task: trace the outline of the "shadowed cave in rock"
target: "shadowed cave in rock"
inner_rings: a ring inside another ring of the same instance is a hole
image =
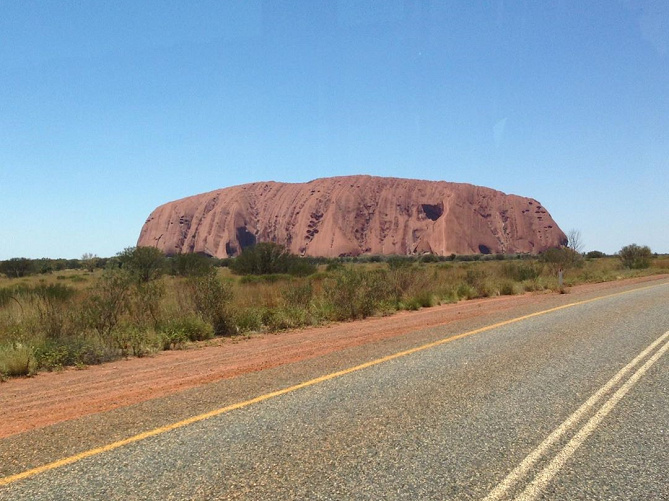
[[[423,212],[429,220],[436,221],[443,213],[443,204],[441,203],[436,205],[430,204],[422,204],[421,207]]]

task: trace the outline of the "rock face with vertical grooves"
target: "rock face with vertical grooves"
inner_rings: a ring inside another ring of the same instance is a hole
[[[566,243],[566,236],[543,206],[536,200],[503,193],[492,189],[466,184],[367,176],[362,175],[318,179],[305,183],[260,182],[226,188],[167,203],[155,209],[144,224],[137,245],[157,247],[168,255],[180,253],[201,253],[222,258],[238,255],[242,249],[258,242],[274,242],[284,245],[292,252],[299,255],[335,257],[365,254],[396,254],[403,255],[429,253],[438,255],[492,253],[537,253]]]

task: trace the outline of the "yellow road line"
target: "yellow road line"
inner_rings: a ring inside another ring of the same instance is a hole
[[[254,398],[217,409],[157,428],[99,447],[95,448],[16,474],[0,478],[0,487],[55,469],[77,462],[86,458],[108,452],[130,444],[205,420],[210,418],[258,403],[289,393],[377,365],[418,352],[426,350],[463,338],[557,311],[605,299],[643,290],[668,285],[664,284],[647,286],[563,305],[507,320],[452,336],[383,357],[346,369],[321,376],[287,388],[264,394]]]

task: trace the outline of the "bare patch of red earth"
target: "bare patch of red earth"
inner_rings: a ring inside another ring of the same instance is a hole
[[[102,412],[175,393],[211,382],[302,360],[315,358],[326,354],[458,320],[483,316],[517,307],[542,303],[555,294],[528,294],[521,296],[509,296],[469,301],[410,312],[402,312],[390,317],[377,317],[359,321],[273,334],[256,335],[244,340],[224,339],[187,350],[162,352],[148,358],[134,358],[90,367],[85,370],[69,369],[54,373],[40,373],[34,377],[12,379],[0,385],[0,408],[5,418],[0,419],[0,438],[92,414]],[[669,275],[574,287],[571,293],[575,296],[650,280],[666,279]]]

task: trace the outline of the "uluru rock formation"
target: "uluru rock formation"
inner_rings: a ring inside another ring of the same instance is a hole
[[[226,188],[170,202],[155,209],[144,224],[137,245],[157,247],[168,255],[180,253],[201,253],[221,258],[238,255],[242,249],[257,242],[274,242],[284,245],[292,252],[299,255],[336,257],[366,254],[412,254],[431,253],[439,255],[489,253],[537,253],[566,243],[566,237],[543,206],[536,200],[503,193],[492,189],[466,184],[379,177],[361,175],[319,179],[304,183],[259,182]]]

